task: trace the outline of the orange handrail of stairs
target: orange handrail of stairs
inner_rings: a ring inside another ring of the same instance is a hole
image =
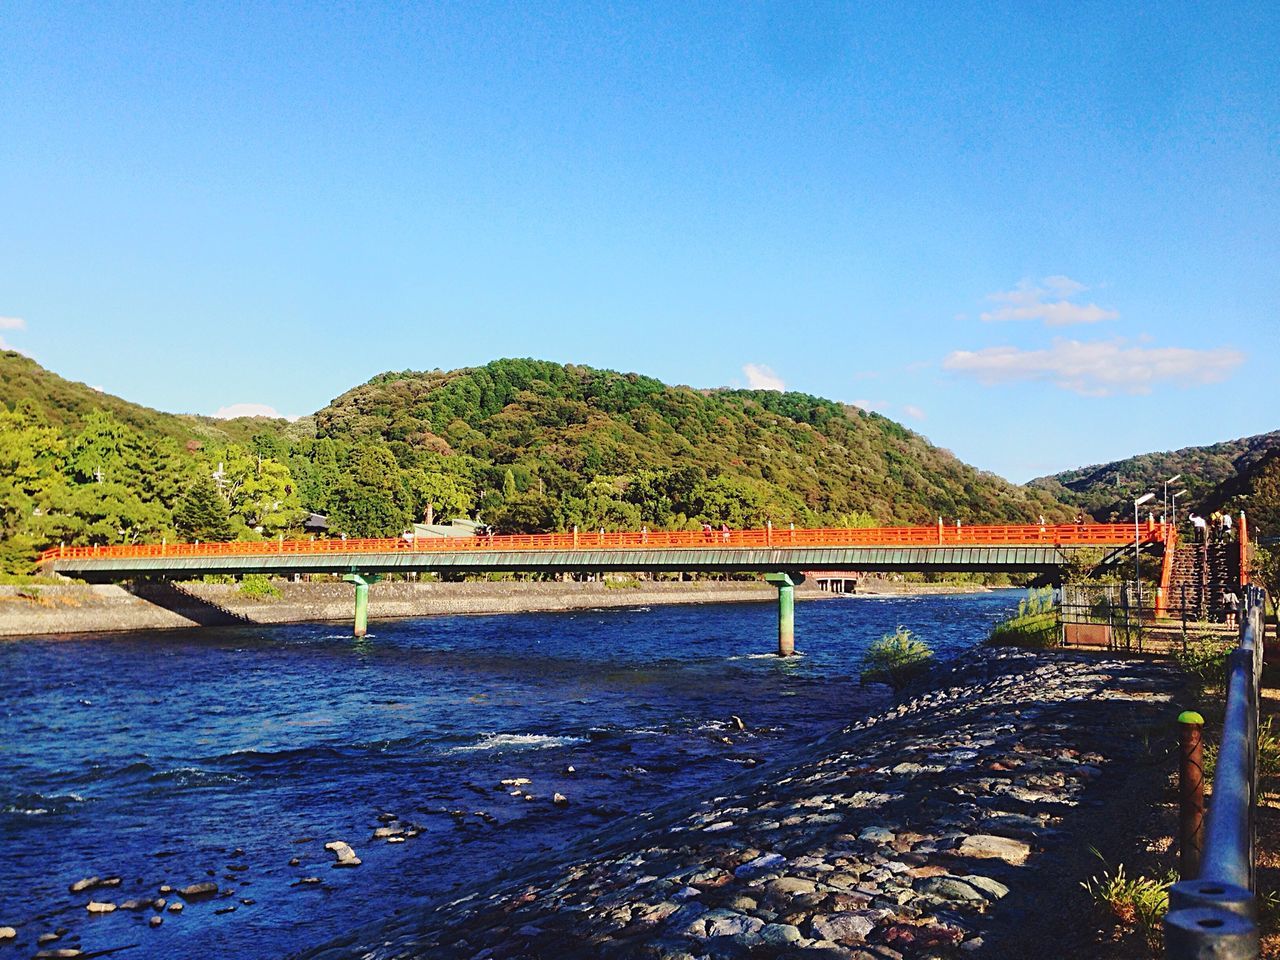
[[[1160,581],[1154,614],[1156,618],[1164,617],[1167,613],[1177,542],[1177,531],[1175,526],[1170,525],[1167,532],[1162,560]]]

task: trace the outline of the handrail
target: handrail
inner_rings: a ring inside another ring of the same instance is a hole
[[[1167,532],[1162,560],[1160,583],[1153,616],[1161,619],[1167,612],[1176,552],[1178,536],[1176,526],[1170,525]]]
[[[750,530],[589,532],[458,537],[294,540],[78,546],[57,546],[40,553],[40,562],[88,559],[117,559],[375,553],[397,552],[436,553],[476,551],[588,550],[696,548],[701,549],[748,548],[784,549],[804,547],[1021,546],[1114,546],[1134,543],[1133,527],[1126,524],[1005,525],[888,527],[844,529],[830,528],[795,529],[770,527]],[[1142,538],[1144,543],[1163,542],[1166,532],[1159,526],[1148,526]]]
[[[1205,830],[1200,877],[1182,879],[1170,890],[1170,910],[1165,919],[1166,955],[1172,960],[1192,960],[1209,956],[1231,960],[1259,956],[1254,852],[1260,686],[1263,662],[1265,592],[1257,586],[1246,587],[1242,604],[1240,643],[1228,658],[1227,694],[1222,733]]]
[[[1240,514],[1238,531],[1239,551],[1239,567],[1240,585],[1245,588],[1250,582],[1250,545],[1248,534],[1246,516],[1243,510]]]

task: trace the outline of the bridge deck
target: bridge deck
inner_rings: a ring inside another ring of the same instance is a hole
[[[1126,524],[898,527],[861,529],[775,529],[728,531],[650,531],[615,533],[576,533],[455,538],[354,540],[310,540],[53,548],[40,557],[47,569],[88,580],[108,580],[142,576],[189,577],[211,574],[371,572],[492,572],[699,571],[860,570],[897,571],[1050,572],[1062,566],[1079,549],[1133,545],[1136,537],[1145,545],[1162,545],[1166,533],[1159,525],[1136,529]]]

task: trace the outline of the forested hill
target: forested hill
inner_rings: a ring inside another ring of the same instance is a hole
[[[970,521],[1035,520],[1039,514],[1066,515],[1053,498],[978,471],[895,422],[877,414],[801,393],[670,386],[645,376],[532,360],[500,360],[479,368],[451,371],[386,373],[346,393],[315,415],[317,435],[349,443],[388,442],[401,460],[423,457],[444,469],[464,468],[480,489],[485,514],[504,526],[595,526],[683,525],[704,519],[739,526],[792,522],[799,524],[932,523],[938,515]]]
[[[68,380],[43,368],[32,359],[12,351],[0,351],[0,406],[12,411],[21,405],[35,412],[49,424],[66,431],[76,431],[83,428],[92,413],[106,413],[123,424],[149,435],[183,441],[214,441],[245,440],[263,429],[263,418],[244,418],[220,420],[209,417],[165,413],[119,398],[82,383]],[[283,430],[286,421],[278,421],[277,426]]]
[[[1181,474],[1180,485],[1188,491],[1178,499],[1179,513],[1184,516],[1187,509],[1210,511],[1248,486],[1249,479],[1280,446],[1280,430],[1205,446],[1186,447],[1175,451],[1148,453],[1117,461],[1071,470],[1031,481],[1029,486],[1045,491],[1062,501],[1079,507],[1099,520],[1131,516],[1133,497],[1149,491],[1161,496],[1163,480]]]
[[[258,418],[233,421],[160,413],[60,378],[21,355],[0,352],[0,573],[28,570],[36,551],[52,544],[156,541],[162,537],[206,540],[296,535],[309,510],[328,515],[332,534],[395,536],[432,506],[437,516],[471,515],[504,531],[690,527],[706,521],[717,525],[931,523],[939,516],[972,522],[1064,519],[1070,512],[1044,491],[1023,488],[971,468],[890,419],[802,393],[675,388],[643,376],[530,360],[500,360],[472,370],[382,374],[297,424]]]

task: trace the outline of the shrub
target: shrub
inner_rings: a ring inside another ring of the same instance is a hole
[[[1168,908],[1170,886],[1177,880],[1176,875],[1171,871],[1161,878],[1151,878],[1140,876],[1131,879],[1125,876],[1124,866],[1120,863],[1114,873],[1107,871],[1080,884],[1097,905],[1108,912],[1123,930],[1140,932],[1153,955],[1158,953],[1162,944],[1162,921]]]
[[[872,644],[863,656],[861,678],[865,682],[885,682],[897,690],[927,671],[934,654],[927,643],[917,638],[906,628],[899,626],[895,632],[884,636]]]
[[[241,581],[237,592],[248,598],[258,600],[279,599],[283,595],[280,589],[272,582],[268,576],[261,574],[245,574]]]
[[[1191,641],[1183,651],[1175,654],[1175,660],[1193,682],[1201,689],[1220,686],[1225,682],[1226,658],[1235,646],[1234,642],[1208,638],[1203,638]]]
[[[643,585],[638,579],[632,578],[626,579],[606,578],[604,584],[606,589],[640,589]]]

